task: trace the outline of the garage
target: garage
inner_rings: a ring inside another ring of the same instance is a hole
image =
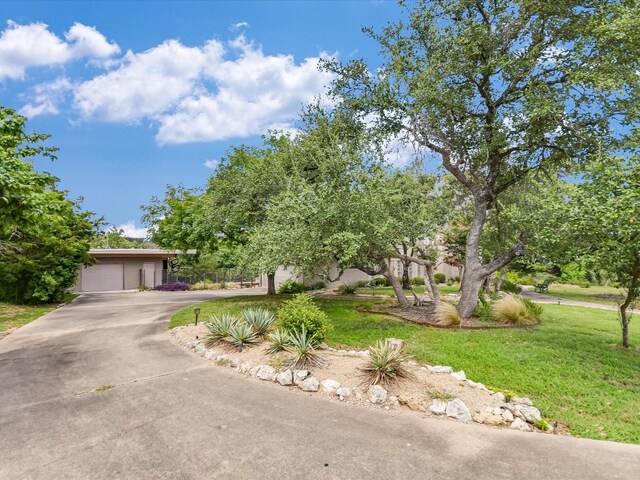
[[[98,264],[86,268],[82,273],[82,290],[87,292],[104,291],[118,291],[124,289],[124,264]]]

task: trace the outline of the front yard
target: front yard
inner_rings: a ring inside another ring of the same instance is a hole
[[[409,354],[421,362],[446,365],[465,370],[468,377],[493,389],[508,390],[518,395],[530,397],[546,417],[568,426],[572,435],[633,443],[640,443],[640,334],[637,329],[631,331],[631,348],[625,351],[620,344],[620,328],[614,312],[586,308],[551,305],[545,306],[541,326],[530,330],[445,330],[426,327],[389,317],[359,313],[354,308],[382,301],[343,297],[317,297],[318,304],[329,316],[335,327],[326,340],[329,345],[366,348],[377,340],[392,337],[406,339]],[[262,296],[217,299],[202,303],[200,321],[206,321],[210,315],[226,312],[238,313],[245,307],[260,306],[275,309],[288,295]],[[193,323],[193,308],[189,307],[177,313],[171,320],[171,327]]]
[[[0,302],[0,338],[5,335],[10,331],[25,325],[58,307],[59,304],[31,305],[18,305],[4,302]],[[79,296],[76,294],[68,294],[65,299],[66,303]]]

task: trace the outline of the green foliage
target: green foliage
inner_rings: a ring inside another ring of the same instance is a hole
[[[219,316],[215,315],[211,315],[210,322],[206,324],[206,326],[209,332],[206,339],[206,346],[210,348],[214,346],[228,337],[233,326],[238,323],[239,319],[235,316],[228,313],[224,313]]]
[[[347,295],[351,295],[356,293],[357,287],[358,289],[357,284],[352,284],[350,285],[344,284],[339,286],[337,290],[339,294]]]
[[[289,362],[289,367],[293,369],[304,369],[312,367],[324,368],[325,362],[315,351],[315,345],[318,343],[314,335],[307,332],[305,325],[303,324],[300,330],[295,330],[289,331],[287,335],[288,343],[286,346],[286,351],[293,354]]]
[[[270,346],[267,351],[270,354],[274,354],[283,351],[285,351],[290,344],[289,333],[284,329],[280,328],[275,330],[267,336]]]
[[[492,322],[491,310],[491,306],[489,302],[485,301],[480,301],[477,305],[473,316],[484,322]]]
[[[372,385],[382,384],[388,386],[402,379],[414,377],[404,364],[407,359],[405,355],[404,347],[397,349],[392,348],[384,341],[378,341],[375,345],[369,348],[370,354],[366,363],[362,370],[365,375],[365,384]]]
[[[462,320],[455,306],[451,304],[446,302],[442,302],[436,309],[436,324],[443,326],[455,326],[460,325]]]
[[[262,337],[268,333],[272,327],[275,319],[274,313],[267,309],[263,308],[250,308],[242,311],[242,318],[245,323],[251,327],[253,331],[258,337]]]
[[[235,346],[240,353],[245,346],[251,346],[260,341],[260,337],[256,333],[252,325],[242,321],[237,321],[229,328],[227,336],[222,340]]]
[[[588,284],[586,277],[586,270],[575,262],[567,264],[562,267],[562,273],[559,279],[559,282],[565,284],[572,284],[579,285],[587,283]]]
[[[502,284],[501,289],[503,291],[508,293],[519,294],[522,292],[522,287],[517,284],[505,279]]]
[[[535,303],[530,300],[525,298],[521,298],[521,300],[531,317],[539,320],[544,310],[542,305]]]
[[[446,280],[446,278],[445,274],[441,273],[435,273],[434,276],[434,278],[437,284],[444,284]]]
[[[536,320],[521,298],[511,295],[506,295],[505,297],[495,302],[491,307],[492,316],[495,321],[501,323],[505,323],[515,325],[524,325],[532,323]]]
[[[301,293],[307,291],[307,286],[300,282],[297,282],[293,280],[289,279],[281,284],[278,289],[278,294],[296,294]]]
[[[386,278],[382,277],[378,278],[373,279],[373,283],[378,286],[383,287],[385,287],[390,286],[388,281]]]
[[[11,109],[0,106],[0,279],[0,299],[15,303],[32,303],[57,302],[63,299],[67,290],[75,284],[79,268],[91,262],[88,252],[91,240],[100,222],[91,220],[92,212],[80,211],[80,203],[67,198],[66,192],[57,189],[58,179],[46,173],[36,172],[31,161],[38,156],[54,159],[57,148],[42,146],[48,135],[25,132],[26,119]]]
[[[318,281],[308,286],[307,289],[312,291],[315,290],[321,290],[326,288],[326,283],[323,281]]]
[[[284,302],[277,312],[277,322],[279,326],[289,332],[301,332],[303,328],[314,341],[318,343],[322,342],[327,334],[331,329],[331,325],[327,315],[318,308],[311,295],[304,293],[296,294],[291,300]]]
[[[533,425],[536,428],[542,431],[547,431],[549,430],[549,426],[547,422],[544,420],[536,420]]]

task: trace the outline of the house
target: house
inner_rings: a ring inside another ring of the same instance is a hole
[[[120,291],[137,289],[141,287],[152,288],[163,283],[165,279],[169,261],[182,252],[157,249],[92,249],[88,251],[97,262],[93,265],[81,268],[79,274],[77,283],[73,290],[79,292]]]

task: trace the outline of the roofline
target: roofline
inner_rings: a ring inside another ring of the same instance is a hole
[[[181,254],[194,254],[198,251],[190,249],[185,251],[181,250],[148,249],[136,248],[125,249],[112,248],[108,249],[90,249],[88,254],[96,256],[157,256],[174,257]]]

